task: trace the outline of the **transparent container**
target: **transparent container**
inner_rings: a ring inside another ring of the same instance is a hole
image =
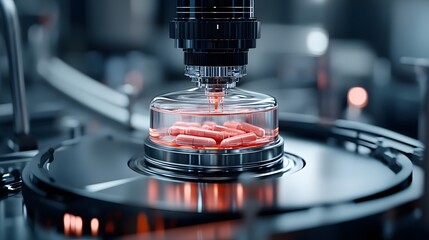
[[[151,121],[150,130],[150,139],[156,144],[184,149],[196,149],[205,150],[249,148],[267,145],[277,140],[278,136],[278,126],[277,103],[273,97],[263,94],[235,88],[208,91],[204,88],[193,88],[188,90],[169,93],[155,98],[152,102],[150,108]]]

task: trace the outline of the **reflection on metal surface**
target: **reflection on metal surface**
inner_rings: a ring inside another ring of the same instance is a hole
[[[135,177],[133,178],[121,179],[113,181],[108,182],[104,182],[96,184],[88,185],[86,186],[86,190],[90,192],[96,192],[104,190],[110,188],[114,187],[131,182],[138,179],[140,177]]]
[[[242,183],[208,183],[186,182],[173,182],[147,181],[148,193],[148,203],[153,204],[157,204],[161,203],[173,209],[194,210],[201,212],[210,212],[214,213],[223,212],[237,212],[241,210],[244,204],[247,199],[252,199],[256,201],[262,206],[268,208],[272,207],[276,198],[276,192],[277,185],[270,182],[262,181],[257,183],[253,183],[245,188]]]
[[[207,224],[199,224],[194,226],[175,228],[162,233],[156,232],[147,232],[134,236],[130,236],[121,238],[127,240],[137,239],[141,240],[152,239],[192,239],[205,240],[228,239],[242,239],[240,234],[241,222],[239,221],[224,221],[220,222]]]
[[[115,232],[115,223],[114,225],[113,221],[107,221],[106,225],[105,226],[105,233],[107,234],[111,234],[112,236]]]
[[[192,193],[193,195],[191,185],[190,183],[184,183],[184,202],[187,203],[191,202],[192,198]]]
[[[99,220],[96,218],[92,218],[90,223],[91,231],[91,236],[95,237],[98,236],[99,232]]]
[[[63,225],[64,229],[64,233],[65,235],[69,235],[70,234],[71,220],[71,215],[67,213],[65,215],[64,213],[63,221],[64,227]]]
[[[139,213],[137,217],[137,225],[136,230],[137,228],[137,234],[147,233],[150,232],[150,228],[147,216],[143,213]]]
[[[76,236],[78,237],[82,236],[83,228],[83,222],[81,217],[75,217],[75,228]]]
[[[158,199],[159,194],[159,190],[157,185],[157,181],[154,179],[149,179],[147,183],[148,184],[147,189],[148,189],[147,193],[148,201],[149,204],[156,204]]]
[[[82,217],[73,215],[74,214],[65,213],[63,217],[63,221],[64,233],[65,236],[72,236],[81,237],[83,233],[83,221]],[[92,227],[92,220],[91,222],[91,229]]]
[[[159,236],[163,234],[165,229],[164,218],[161,216],[156,216],[155,219],[155,233]]]

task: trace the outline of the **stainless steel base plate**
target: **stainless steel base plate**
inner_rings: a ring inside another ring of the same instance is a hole
[[[153,142],[148,138],[145,143],[145,160],[149,165],[171,171],[190,173],[226,173],[250,171],[256,171],[273,167],[280,164],[283,160],[284,150],[283,138],[279,137],[275,142],[261,147],[223,150],[212,150],[182,149],[160,145]]]

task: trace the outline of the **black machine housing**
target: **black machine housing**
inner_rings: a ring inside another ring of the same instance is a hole
[[[184,61],[186,66],[238,66],[247,65],[248,61],[248,49],[256,47],[256,39],[260,38],[260,22],[255,19],[254,12],[254,0],[177,0],[177,16],[170,24],[170,38],[175,39],[175,47],[184,49]]]

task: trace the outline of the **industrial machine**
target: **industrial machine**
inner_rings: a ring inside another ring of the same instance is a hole
[[[169,31],[176,47],[184,50],[185,75],[190,77],[196,88],[164,94],[154,98],[150,104],[149,118],[133,118],[130,112],[122,121],[137,129],[85,135],[79,124],[66,125],[69,133],[60,140],[43,142],[36,156],[32,150],[20,157],[26,165],[22,172],[23,213],[29,235],[41,239],[69,237],[76,238],[177,239],[303,239],[312,238],[335,239],[400,238],[412,231],[408,236],[417,238],[425,234],[420,225],[425,217],[424,206],[419,202],[424,194],[424,148],[421,142],[389,130],[365,124],[342,120],[327,120],[315,117],[279,112],[277,99],[266,94],[244,90],[238,87],[247,73],[248,51],[256,47],[257,40],[261,35],[261,27],[255,16],[254,0],[217,0],[203,1],[177,0],[176,19],[171,22]],[[17,162],[18,152],[1,158],[3,165],[14,166],[15,172],[4,173],[3,182],[8,188],[6,196],[20,190],[20,180]],[[16,100],[14,106],[22,106],[23,111],[15,111],[16,131],[28,134],[24,104]],[[15,90],[20,88],[22,81],[18,77],[13,79]],[[23,100],[24,95],[19,90],[13,99]],[[56,76],[54,70],[45,69],[46,76]],[[61,63],[46,61],[46,67]],[[148,121],[149,124],[137,125],[137,121]],[[73,108],[84,108],[73,102]],[[110,109],[106,103],[104,110]]]

